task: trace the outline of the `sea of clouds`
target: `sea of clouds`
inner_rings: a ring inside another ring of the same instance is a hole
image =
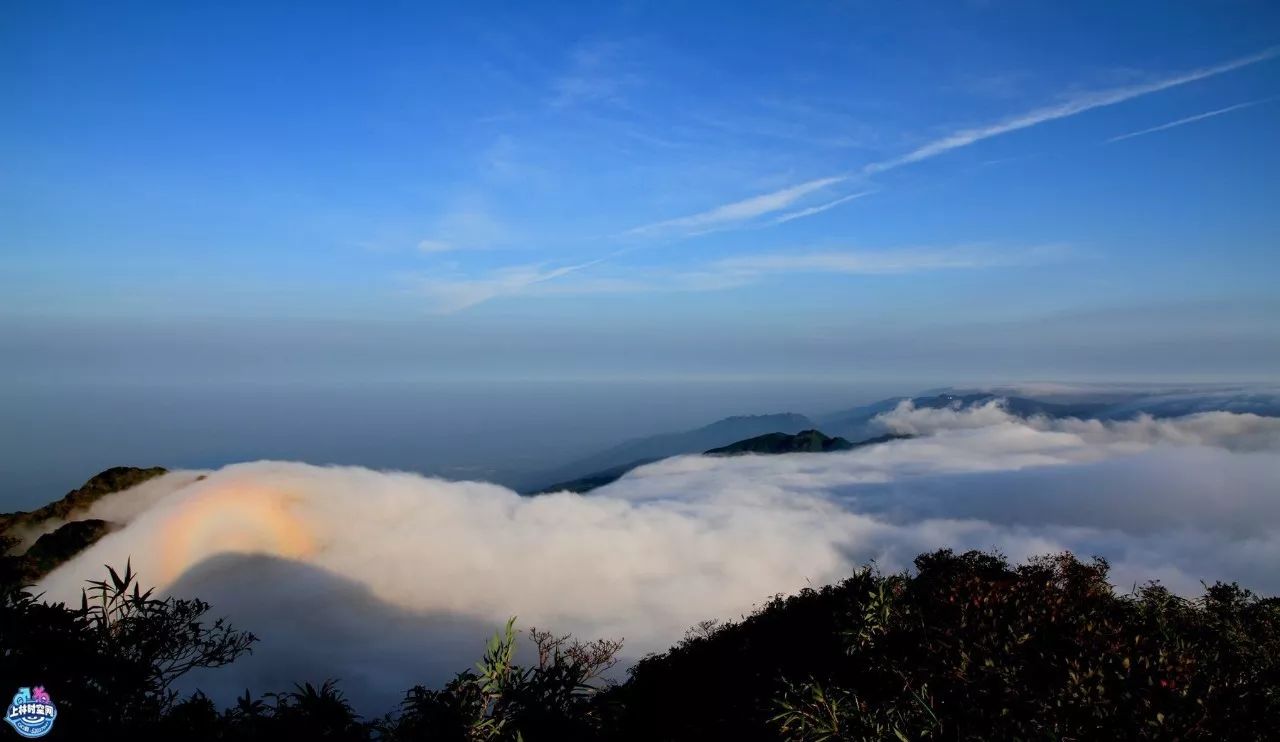
[[[253,656],[189,680],[225,701],[238,692],[287,689],[295,682],[337,677],[362,711],[385,711],[414,683],[436,684],[475,662],[487,634],[513,614],[521,624],[589,637],[623,638],[630,659],[669,646],[700,620],[736,618],[773,595],[836,581],[871,560],[885,570],[906,569],[917,554],[938,548],[997,549],[1014,559],[1064,550],[1107,558],[1121,590],[1154,578],[1184,595],[1198,594],[1202,581],[1235,580],[1266,594],[1280,591],[1280,419],[1227,411],[1113,422],[1015,417],[996,402],[968,409],[917,409],[907,401],[876,421],[881,429],[918,436],[841,453],[727,457],[681,456],[641,467],[614,483],[585,495],[562,493],[527,498],[498,485],[432,479],[408,473],[266,461],[233,465],[209,472],[177,472],[98,502],[87,515],[127,523],[45,579],[39,587],[49,599],[77,601],[83,581],[129,559],[145,581],[175,595],[200,597],[261,639]]]

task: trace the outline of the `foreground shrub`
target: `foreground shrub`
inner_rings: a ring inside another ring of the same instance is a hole
[[[43,603],[28,592],[9,585],[0,590],[0,688],[15,689],[37,680],[55,691],[60,716],[49,739],[84,739],[152,727],[173,711],[178,696],[171,687],[175,680],[193,669],[223,666],[249,651],[256,637],[237,630],[220,618],[207,625],[202,619],[210,607],[202,601],[171,598],[159,599],[139,588],[137,575],[128,564],[122,574],[108,567],[108,579],[89,583],[78,607]]]
[[[534,628],[528,633],[538,655],[538,665],[525,669],[514,664],[515,635],[513,618],[490,642],[476,672],[464,672],[438,692],[418,686],[408,691],[399,717],[387,723],[388,738],[400,740],[560,740],[567,742],[598,739],[601,724],[594,700],[603,683],[600,676],[616,664],[622,643],[606,639],[583,643],[568,635],[558,636]]]
[[[203,623],[208,606],[199,601],[159,600],[140,590],[131,568],[90,585],[79,608],[44,604],[13,587],[0,591],[0,684],[17,687],[30,678],[49,678],[61,711],[51,739],[314,740],[429,740],[455,742],[751,740],[1228,739],[1271,739],[1280,716],[1280,600],[1258,597],[1234,584],[1215,584],[1196,599],[1179,598],[1154,583],[1120,595],[1108,584],[1108,564],[1061,554],[1011,566],[1000,554],[936,552],[918,557],[911,573],[885,575],[868,567],[838,584],[773,599],[739,622],[700,624],[672,649],[639,660],[621,685],[600,679],[617,661],[621,645],[529,630],[537,665],[517,665],[514,619],[490,641],[479,664],[438,689],[412,687],[399,707],[382,718],[361,719],[333,680],[255,697],[247,691],[231,709],[220,709],[201,693],[179,700],[170,687],[188,669],[224,665],[249,650],[254,638],[219,621]]]
[[[1271,725],[1280,713],[1280,600],[1260,599],[1235,585],[1214,585],[1196,600],[1181,599],[1155,584],[1118,596],[1108,583],[1106,561],[1083,563],[1067,554],[1037,559],[1013,568],[999,555],[942,551],[917,558],[915,575],[882,575],[867,568],[841,584],[775,599],[747,619],[690,637],[670,651],[638,662],[628,683],[616,689],[619,739],[694,739],[719,734],[736,739],[832,740],[912,739],[1261,739],[1275,732]]]

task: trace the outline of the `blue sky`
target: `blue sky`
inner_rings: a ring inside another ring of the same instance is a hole
[[[27,3],[9,6],[0,34],[0,158],[0,310],[13,373],[37,377],[109,358],[133,342],[143,357],[183,374],[341,373],[568,375],[830,375],[1196,377],[1271,377],[1280,359],[1280,7],[1268,2],[991,2],[477,3]]]

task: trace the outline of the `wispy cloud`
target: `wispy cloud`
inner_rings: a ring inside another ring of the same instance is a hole
[[[692,293],[721,291],[741,287],[753,283],[755,278],[749,275],[710,269],[685,271],[648,271],[623,277],[611,276],[580,276],[571,280],[542,283],[523,292],[526,296],[562,296],[607,295],[658,293]]]
[[[626,89],[639,84],[640,78],[635,73],[622,69],[622,53],[625,45],[618,41],[596,40],[579,44],[571,50],[568,70],[551,82],[552,95],[547,103],[554,108],[564,108],[580,104],[595,103],[624,104],[623,94]]]
[[[902,156],[866,166],[862,172],[869,174],[882,172],[937,156],[993,137],[1076,115],[1214,76],[1274,58],[1280,53],[1280,48],[1272,48],[1249,56],[1143,84],[1120,87],[1077,95],[1059,104],[1039,108],[994,124],[962,130],[928,143]]]
[[[428,254],[434,254],[460,250],[488,249],[501,246],[511,240],[511,230],[488,210],[478,205],[473,204],[447,211],[437,218],[430,235],[417,242],[417,251]]]
[[[751,197],[688,216],[663,221],[631,229],[626,234],[636,236],[675,232],[696,232],[747,221],[785,209],[809,194],[846,180],[848,176],[837,176],[813,180],[769,193]]]
[[[609,257],[549,269],[542,265],[510,266],[496,270],[481,277],[459,276],[437,276],[417,277],[413,279],[413,289],[431,302],[432,310],[441,314],[449,314],[469,308],[499,297],[523,294],[539,284],[556,279],[603,262]]]
[[[814,194],[839,184],[919,162],[1002,135],[1201,80],[1277,57],[1280,47],[1146,83],[1078,94],[1058,104],[1043,107],[991,124],[957,131],[894,158],[868,164],[860,170],[811,180],[765,194],[746,198],[683,217],[661,221],[627,230],[626,236],[689,235],[744,226],[774,214],[771,224],[780,224],[817,214],[869,194],[869,189],[791,211],[785,211]],[[1063,248],[1050,245],[1012,253],[972,247],[883,251],[836,251],[745,256],[720,261],[690,278],[670,277],[658,282],[630,279],[602,278],[565,285],[541,293],[602,293],[679,286],[687,290],[713,290],[746,284],[770,274],[812,272],[855,274],[885,274],[918,271],[979,268],[1028,264],[1062,256]],[[548,270],[541,265],[508,267],[479,278],[431,278],[418,280],[419,291],[433,299],[439,312],[458,311],[501,296],[535,294],[546,283],[609,260],[633,247],[590,261]],[[1183,124],[1262,102],[1252,101],[1115,138],[1121,139]],[[451,244],[451,239],[426,239],[421,248],[431,253]],[[599,61],[589,54],[578,62],[589,69]]]
[[[430,299],[433,309],[442,315],[457,312],[493,299],[509,297],[537,297],[721,291],[748,286],[778,275],[814,273],[857,275],[904,274],[948,270],[970,270],[1039,264],[1063,258],[1070,250],[1062,245],[1043,245],[1014,250],[982,245],[964,245],[876,250],[842,250],[756,254],[724,259],[686,270],[628,270],[625,275],[583,275],[579,272],[618,256],[621,252],[591,261],[550,269],[540,265],[516,266],[498,269],[482,276],[440,276],[414,278],[414,290]]]
[[[687,236],[710,230],[736,227],[786,208],[820,189],[861,176],[870,176],[929,159],[994,137],[1077,115],[1218,75],[1275,58],[1280,52],[1280,48],[1270,48],[1255,54],[1146,83],[1077,94],[1057,104],[1042,107],[987,125],[958,130],[897,157],[867,164],[859,171],[817,179],[769,193],[741,200],[692,215],[637,227],[626,233],[633,236],[650,236],[675,233]],[[829,203],[796,211],[777,219],[776,224],[822,212],[853,198],[846,197]]]
[[[845,203],[875,193],[875,188],[853,193],[822,204],[786,213],[774,218],[770,224],[779,224],[820,213]]]
[[[742,256],[718,261],[715,265],[719,270],[740,275],[764,276],[770,274],[799,273],[829,273],[875,275],[945,270],[990,268],[1037,264],[1063,258],[1070,250],[1062,245],[1041,245],[1017,250],[999,249],[988,246],[964,246],[908,248],[889,250],[854,250],[774,253]]]
[[[1198,121],[1214,117],[1242,109],[1248,108],[1275,99],[1274,96],[1238,104],[1183,118],[1153,127],[1132,132],[1110,138],[1105,143],[1112,143],[1173,128]]]

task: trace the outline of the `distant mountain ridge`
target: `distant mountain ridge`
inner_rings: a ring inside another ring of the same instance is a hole
[[[539,478],[544,484],[528,489],[530,494],[564,490],[584,492],[614,481],[637,466],[673,456],[699,453],[736,444],[751,438],[773,434],[793,435],[810,430],[824,430],[824,434],[850,441],[864,441],[885,435],[885,428],[874,421],[878,416],[893,411],[901,402],[908,401],[919,409],[968,408],[999,400],[1006,411],[1019,416],[1045,415],[1051,417],[1094,417],[1117,405],[1117,401],[1046,402],[1029,397],[998,393],[993,391],[939,390],[932,394],[893,397],[812,418],[795,413],[727,417],[697,429],[634,439],[545,473]]]
[[[545,494],[566,491],[581,494],[612,483],[634,469],[660,459],[643,459],[638,461],[620,465],[575,479],[549,485],[531,494]]]
[[[876,421],[877,416],[893,411],[901,402],[908,401],[917,409],[969,408],[998,401],[1008,413],[1025,418],[1040,415],[1052,418],[1074,417],[1083,419],[1122,420],[1146,413],[1156,417],[1171,417],[1214,410],[1250,413],[1267,416],[1280,416],[1280,394],[1269,388],[1236,387],[1142,389],[1138,388],[1055,385],[1061,388],[1039,395],[1034,388],[1024,393],[1018,386],[978,389],[940,388],[915,396],[898,396],[813,417],[792,413],[728,417],[697,429],[638,438],[598,452],[532,478],[536,485],[524,489],[531,494],[565,490],[585,492],[616,480],[638,466],[675,455],[694,454],[728,446],[760,436],[779,434],[794,435],[806,430],[823,430],[826,435],[851,441],[868,441],[885,435],[885,427]]]
[[[747,438],[773,432],[794,433],[816,427],[813,421],[806,416],[794,413],[779,413],[728,417],[699,428],[633,439],[544,473],[537,478],[542,482],[568,484],[584,478],[596,477],[621,467],[626,471],[638,465],[682,454],[700,453],[712,448],[728,445]],[[543,484],[530,488],[532,492],[542,492],[555,485]]]
[[[892,441],[913,438],[915,435],[891,433],[852,443],[844,438],[828,436],[817,430],[810,429],[794,434],[770,433],[742,440],[728,445],[707,450],[702,455],[714,456],[753,455],[774,455],[794,453],[817,453],[845,451]],[[573,480],[550,485],[532,494],[544,494],[567,491],[582,494],[616,481],[634,469],[654,461],[643,460],[634,463],[622,465]]]
[[[112,467],[93,476],[82,486],[69,492],[60,499],[33,511],[6,513],[0,514],[0,533],[16,527],[32,525],[54,518],[66,519],[75,512],[83,511],[103,496],[127,489],[168,472],[164,467],[139,468],[135,467]]]
[[[704,451],[704,455],[718,456],[748,454],[816,453],[849,450],[855,447],[853,443],[841,437],[830,437],[815,429],[810,429],[795,434],[771,433],[739,441],[729,445]]]
[[[909,439],[914,435],[890,433],[859,441],[855,443],[841,437],[830,437],[817,430],[806,430],[794,435],[779,433],[772,433],[737,442],[731,445],[706,451],[705,455],[776,454],[799,453],[817,453],[839,451],[846,451],[896,440]]]
[[[103,496],[125,490],[166,473],[164,468],[113,467],[97,474],[84,484],[58,500],[32,511],[0,514],[0,559],[16,560],[14,567],[24,581],[34,582],[120,526],[107,520],[75,518]],[[6,555],[6,551],[22,544],[24,537],[29,539],[34,529],[49,520],[67,521],[54,530],[42,534],[22,552]]]

